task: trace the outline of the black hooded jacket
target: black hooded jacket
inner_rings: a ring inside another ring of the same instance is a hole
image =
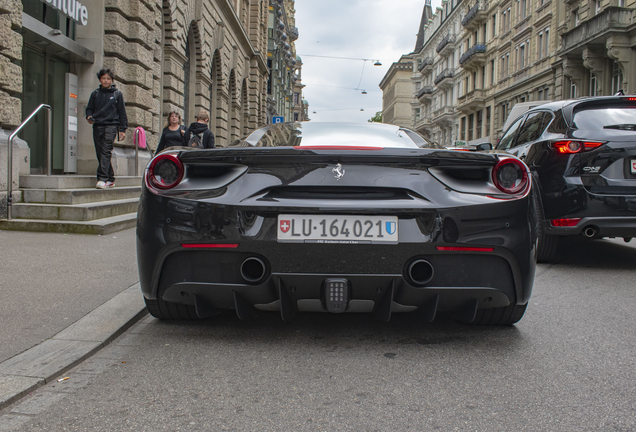
[[[95,122],[94,125],[98,126],[115,125],[119,126],[120,132],[125,132],[128,126],[128,122],[122,93],[113,84],[110,88],[106,89],[100,87],[92,92],[86,108],[86,118],[92,116]]]
[[[215,148],[215,140],[214,135],[209,129],[206,123],[194,122],[185,130],[183,138],[184,142],[183,146],[190,147],[189,142],[190,142],[191,134],[199,134],[203,133],[202,138],[202,143],[204,148]]]

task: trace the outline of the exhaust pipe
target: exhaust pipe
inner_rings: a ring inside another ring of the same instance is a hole
[[[432,265],[426,260],[422,259],[418,259],[413,261],[408,265],[407,270],[407,275],[410,280],[416,284],[414,285],[422,286],[431,281],[433,277],[434,273],[434,269]]]
[[[264,277],[266,273],[266,264],[260,259],[256,257],[249,257],[243,261],[240,267],[240,273],[244,280],[250,283],[256,283],[261,281]]]
[[[591,226],[587,226],[583,231],[584,236],[591,238],[595,237],[598,231],[595,227]]]

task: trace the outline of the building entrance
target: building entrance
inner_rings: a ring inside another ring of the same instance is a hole
[[[52,169],[54,173],[60,174],[64,172],[64,146],[66,122],[65,117],[65,74],[69,72],[69,64],[48,54],[36,48],[25,44],[23,56],[23,82],[22,119],[26,118],[42,103],[50,105],[52,126],[51,147]],[[30,149],[31,174],[42,174],[46,172],[47,163],[46,146],[46,111],[41,111],[21,133],[21,138],[27,142]]]

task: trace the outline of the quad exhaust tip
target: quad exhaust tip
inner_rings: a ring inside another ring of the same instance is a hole
[[[434,269],[432,265],[429,261],[422,259],[416,259],[409,264],[407,268],[407,273],[408,279],[412,281],[416,286],[422,286],[426,284],[431,281],[434,275]]]
[[[267,271],[267,267],[264,261],[259,258],[255,257],[249,257],[243,261],[240,267],[240,273],[244,280],[250,283],[256,283],[261,282],[265,278]]]

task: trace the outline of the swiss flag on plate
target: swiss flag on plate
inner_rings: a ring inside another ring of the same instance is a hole
[[[280,229],[283,233],[287,233],[289,230],[291,225],[290,224],[290,220],[281,220],[280,223]]]
[[[632,173],[636,173],[636,160],[632,160],[631,163],[631,171]]]

